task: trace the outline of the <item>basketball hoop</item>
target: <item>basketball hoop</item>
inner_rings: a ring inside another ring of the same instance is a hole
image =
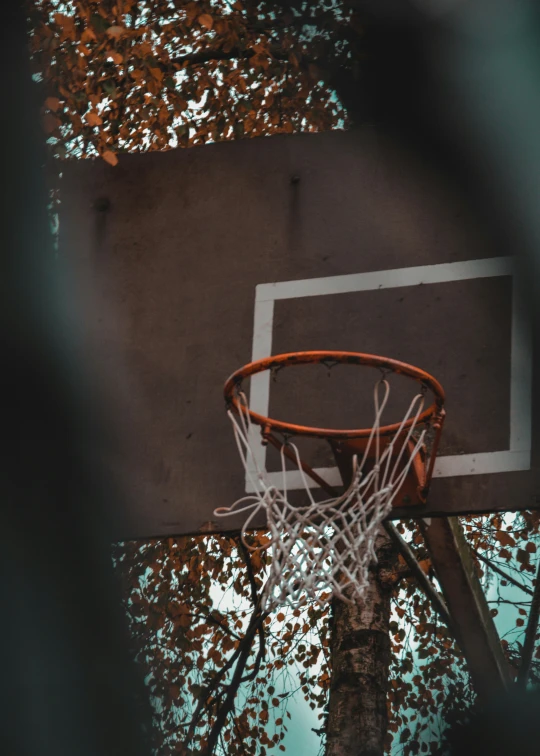
[[[425,502],[444,420],[444,390],[435,378],[416,367],[383,357],[360,353],[324,351],[283,354],[250,363],[234,373],[225,384],[224,393],[239,453],[253,493],[239,499],[230,507],[215,509],[215,516],[224,517],[244,512],[247,516],[241,534],[244,545],[252,551],[271,549],[270,573],[263,591],[264,608],[268,610],[283,604],[297,606],[310,599],[321,602],[325,590],[350,603],[363,597],[368,581],[368,568],[375,558],[374,544],[382,522],[395,505],[417,505]],[[329,366],[343,364],[377,368],[382,372],[373,388],[374,420],[371,428],[343,430],[298,425],[266,417],[251,410],[241,384],[246,378],[264,371],[299,365],[317,363]],[[343,494],[336,491],[302,460],[297,447],[289,438],[296,436],[323,438],[331,444],[345,487]],[[391,373],[401,374],[420,385],[420,390],[414,393],[402,421],[388,425],[382,425],[382,416],[391,394],[387,375]],[[274,445],[280,452],[282,485],[278,488],[269,481],[268,474],[259,467],[256,447],[261,443]],[[307,505],[295,506],[288,499],[286,467],[287,458],[298,467],[308,501]],[[263,547],[252,547],[246,540],[246,533],[260,511],[265,511],[271,540]],[[307,477],[311,478],[331,496],[323,501],[315,501]],[[433,402],[425,408],[427,391],[433,394]],[[283,443],[275,436],[283,433]],[[257,425],[261,435],[254,432]]]

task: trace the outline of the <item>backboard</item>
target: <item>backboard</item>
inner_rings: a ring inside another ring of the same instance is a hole
[[[500,250],[460,203],[429,171],[367,130],[266,138],[154,154],[122,156],[116,168],[94,161],[70,162],[64,169],[59,251],[73,262],[82,293],[92,290],[86,313],[93,357],[110,391],[112,423],[117,433],[117,455],[110,461],[129,503],[117,537],[150,537],[238,528],[242,519],[217,521],[212,512],[238,499],[247,488],[221,393],[225,379],[242,364],[273,354],[298,350],[334,349],[379,354],[413,364],[433,374],[447,390],[447,417],[428,503],[415,516],[531,508],[536,505],[540,490],[532,433],[532,350],[527,318],[521,308],[515,260]],[[359,428],[371,424],[373,378],[345,370],[320,373],[320,368],[284,371],[275,382],[267,372],[251,379],[250,406],[258,412],[293,421]],[[307,461],[330,483],[341,484],[329,446],[319,441],[306,448]],[[261,447],[258,463],[275,476],[278,466],[271,449]],[[299,487],[298,472],[287,472],[289,490]],[[398,384],[391,413],[405,398]]]

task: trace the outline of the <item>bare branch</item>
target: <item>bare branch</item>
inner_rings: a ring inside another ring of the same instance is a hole
[[[251,650],[254,638],[267,615],[257,611],[252,617],[241,646],[241,653],[238,659],[232,679],[228,686],[224,701],[220,707],[214,723],[208,737],[208,743],[204,753],[205,756],[211,756],[213,753],[221,732],[229,714],[232,711],[237,692],[242,681],[243,675]]]
[[[251,589],[251,594],[254,605],[254,611],[245,635],[238,649],[240,653],[232,679],[228,685],[226,694],[218,712],[208,738],[208,742],[205,752],[205,756],[211,756],[218,741],[223,728],[229,715],[234,708],[234,702],[241,683],[254,680],[258,673],[265,654],[265,645],[264,622],[269,613],[261,611],[261,603],[251,559],[247,549],[239,537],[237,541],[239,551],[244,559]],[[253,642],[257,634],[259,638],[259,647],[253,670],[249,675],[243,675],[252,650]]]
[[[510,583],[519,588],[524,592],[532,596],[534,592],[499,567],[489,559],[484,556],[474,549],[471,549],[476,558],[483,562],[491,569]]]

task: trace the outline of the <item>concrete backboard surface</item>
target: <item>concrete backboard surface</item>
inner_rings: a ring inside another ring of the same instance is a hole
[[[242,518],[216,521],[213,510],[230,504],[249,490],[225,411],[222,390],[227,375],[250,360],[291,350],[336,349],[381,354],[414,364],[434,374],[446,389],[448,416],[428,504],[414,516],[531,508],[540,493],[532,432],[532,351],[527,318],[522,309],[513,257],[500,252],[464,206],[426,168],[367,130],[255,139],[160,153],[122,156],[114,169],[101,161],[70,161],[63,170],[59,252],[72,262],[85,310],[93,362],[105,381],[117,444],[108,461],[125,493],[127,508],[118,526],[118,537],[150,537],[238,528]],[[251,381],[250,400],[254,409],[293,421],[323,420],[337,427],[366,427],[372,415],[372,375],[303,372],[303,367],[274,383],[266,373]],[[341,483],[329,450],[323,442],[311,449],[313,467],[331,483]],[[258,464],[277,482],[275,459],[261,446]],[[287,472],[289,489],[299,487],[298,472]]]

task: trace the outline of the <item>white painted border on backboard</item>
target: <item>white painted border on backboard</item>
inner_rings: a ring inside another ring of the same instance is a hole
[[[532,348],[529,322],[522,308],[517,289],[514,260],[511,256],[484,259],[309,279],[260,284],[256,288],[252,361],[272,355],[274,302],[278,300],[349,293],[419,285],[425,285],[501,276],[513,276],[511,347],[510,362],[510,437],[508,450],[473,454],[445,456],[438,458],[433,477],[448,477],[528,470],[531,462]],[[251,377],[250,407],[259,414],[268,415],[270,395],[270,373],[264,372]],[[341,485],[339,471],[335,468],[316,468],[316,472],[331,485]],[[299,471],[287,471],[288,490],[304,488]],[[258,469],[266,471],[266,447],[256,443]],[[283,475],[279,472],[266,473],[271,482],[280,488]],[[249,480],[250,473],[256,480],[256,470],[248,469],[246,480],[246,493],[254,492]]]

